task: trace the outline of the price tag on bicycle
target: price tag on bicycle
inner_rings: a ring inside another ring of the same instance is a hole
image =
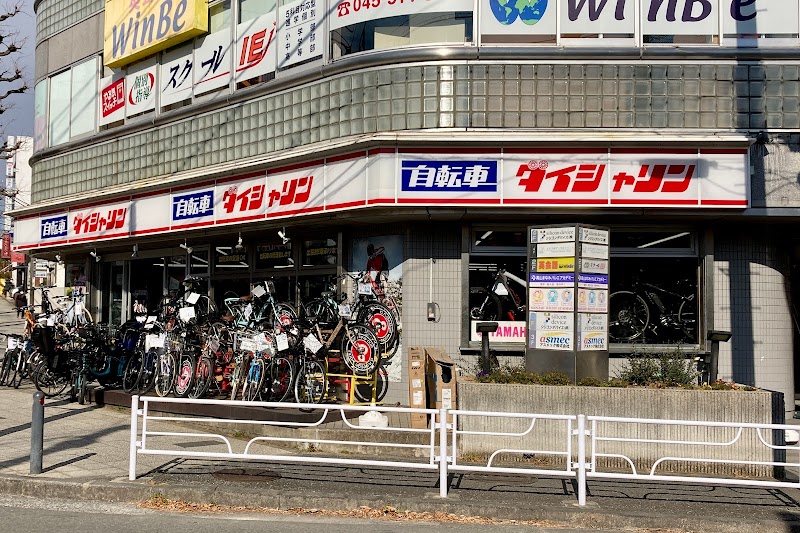
[[[152,334],[148,334],[145,338],[145,347],[146,351],[155,348],[163,348],[165,344],[165,335]]]
[[[252,289],[251,293],[254,297],[259,298],[265,295],[266,291],[263,286],[259,285],[257,285]]]
[[[275,339],[278,351],[283,351],[289,349],[288,336],[284,333],[276,335]]]
[[[240,351],[256,353],[258,347],[256,343],[253,339],[249,338],[243,338],[240,340],[239,347]]]
[[[17,339],[13,337],[8,337],[8,340],[7,349],[11,350],[17,348],[18,344]]]
[[[196,304],[199,299],[200,295],[201,294],[192,292],[187,295],[185,299],[186,303],[192,305]]]
[[[370,283],[360,282],[358,284],[358,294],[361,295],[372,295],[373,293],[372,285]]]
[[[349,305],[350,304],[339,304],[338,308],[339,314],[340,317],[345,318],[350,318],[352,315],[351,309]]]
[[[73,311],[75,316],[79,317],[82,315],[83,311],[83,304],[80,302],[76,301],[74,305],[74,309]]]
[[[271,341],[267,339],[266,335],[263,332],[256,335],[254,339],[256,343],[259,352],[268,352],[271,356],[274,351],[273,345]]]
[[[144,329],[148,330],[152,329],[158,317],[154,316],[147,316],[144,325]]]
[[[306,349],[308,349],[311,353],[316,354],[323,347],[322,343],[318,340],[316,336],[312,334],[310,334],[303,338],[303,343]]]
[[[188,323],[191,319],[195,317],[195,311],[193,307],[184,307],[179,310],[179,316],[183,322],[187,322]]]
[[[252,315],[253,311],[253,307],[251,303],[248,303],[244,310],[244,319],[249,320]]]
[[[55,320],[55,318],[51,315],[46,318],[46,325],[51,327],[54,326]]]

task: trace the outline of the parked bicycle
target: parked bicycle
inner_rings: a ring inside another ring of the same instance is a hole
[[[516,321],[525,320],[526,301],[524,292],[528,285],[525,281],[504,269],[500,269],[487,287],[470,287],[470,294],[471,305],[470,310],[470,319],[477,320],[496,321],[501,320]],[[512,287],[511,280],[523,288],[519,292]]]

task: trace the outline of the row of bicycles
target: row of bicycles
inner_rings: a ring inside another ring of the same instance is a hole
[[[222,312],[199,289],[201,282],[195,278],[185,279],[180,294],[164,297],[152,313],[142,309],[137,317],[117,328],[94,324],[82,313],[29,317],[30,328],[27,336],[9,335],[9,346],[0,369],[0,383],[17,384],[27,375],[46,396],[62,395],[69,387],[70,397],[83,404],[87,397],[87,385],[95,381],[106,387],[118,386],[128,393],[198,398],[210,395],[246,400],[287,401],[318,403],[340,399],[342,387],[349,402],[381,402],[389,386],[385,364],[398,350],[401,331],[399,305],[379,291],[368,275],[344,275],[339,281],[351,280],[352,296],[338,295],[331,290],[299,306],[276,301],[273,281],[256,284],[248,296],[226,295]]]

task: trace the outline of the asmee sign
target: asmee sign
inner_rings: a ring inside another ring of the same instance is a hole
[[[104,57],[105,65],[112,68],[121,67],[128,64],[191,38],[208,32],[208,0],[106,0],[105,9],[104,42]]]

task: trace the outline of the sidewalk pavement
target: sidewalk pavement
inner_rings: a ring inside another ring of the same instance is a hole
[[[352,510],[364,506],[379,509],[389,507],[404,511],[446,512],[461,515],[561,523],[573,528],[644,529],[714,532],[768,531],[773,532],[800,531],[800,490],[602,481],[590,481],[587,507],[578,508],[576,489],[570,481],[554,478],[475,473],[451,475],[448,498],[439,498],[437,472],[308,464],[279,464],[171,458],[162,456],[139,456],[136,481],[127,480],[130,413],[127,408],[82,406],[64,399],[47,400],[45,410],[43,474],[29,475],[30,427],[33,387],[27,380],[19,390],[0,386],[0,493],[50,498],[72,498],[133,503],[157,496],[189,502],[282,509]],[[188,435],[184,437],[171,437],[178,448],[195,451],[219,451],[219,445],[209,437]],[[0,299],[0,331],[10,331],[3,325],[3,303]],[[192,431],[184,426],[175,426],[176,431]]]

